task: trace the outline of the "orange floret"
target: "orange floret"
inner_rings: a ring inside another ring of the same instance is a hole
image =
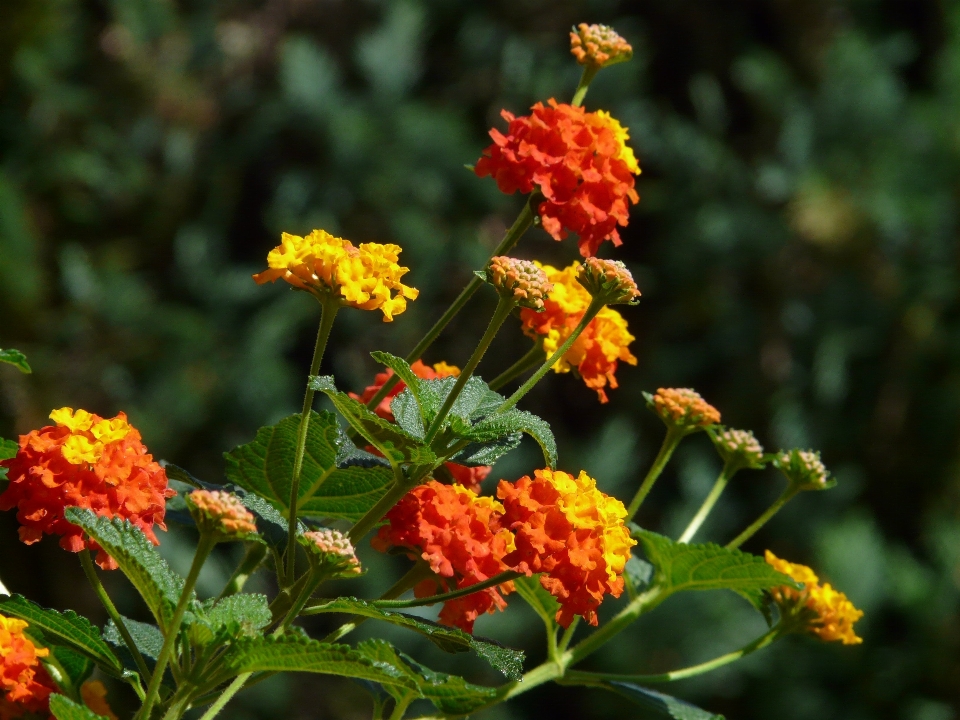
[[[801,590],[786,586],[776,588],[770,592],[784,616],[799,623],[801,628],[825,641],[839,641],[845,644],[861,644],[863,639],[856,635],[853,626],[863,615],[842,592],[837,591],[828,584],[820,584],[817,576],[809,567],[782,560],[767,549],[765,560],[778,571],[805,585]]]
[[[604,306],[553,369],[555,373],[565,373],[574,368],[587,386],[596,391],[601,403],[607,403],[606,387],[617,388],[616,371],[620,360],[634,366],[638,360],[628,349],[635,338],[628,330],[627,322],[618,311]],[[566,340],[581,320],[591,301],[591,294],[577,281],[580,265],[576,262],[562,270],[546,265],[541,266],[553,287],[547,298],[543,313],[521,308],[520,315],[524,333],[535,340],[542,340],[546,358],[550,357]]]
[[[244,505],[238,496],[228,492],[199,489],[192,492],[188,496],[192,513],[199,528],[225,538],[237,538],[256,533],[255,517]]]
[[[118,720],[107,701],[107,691],[102,682],[94,680],[83,683],[80,689],[81,698],[84,704],[93,712],[110,720]]]
[[[542,226],[555,240],[562,240],[570,230],[578,235],[580,251],[584,257],[595,255],[601,243],[608,239],[617,247],[622,243],[616,227],[628,225],[629,206],[638,202],[634,176],[641,172],[632,149],[626,144],[629,131],[605,111],[592,112],[551,99],[546,106],[539,102],[533,106],[531,115],[518,117],[503,109],[501,115],[509,124],[506,136],[496,129],[489,131],[493,141],[475,165],[477,176],[494,178],[502,192],[509,194],[519,191],[526,194],[537,188],[545,199],[537,206]]]
[[[633,51],[632,46],[612,28],[604,25],[580,23],[570,35],[571,51],[579,64],[592,67],[597,69],[632,59]]]
[[[40,662],[40,658],[49,656],[49,650],[37,647],[23,632],[29,625],[24,621],[0,615],[0,720],[12,720],[27,714],[41,714],[49,716],[49,696],[58,690]]]
[[[501,526],[503,506],[490,497],[481,497],[459,485],[445,485],[435,481],[430,481],[408,493],[386,516],[388,523],[379,530],[372,543],[377,550],[386,551],[392,546],[406,548],[412,558],[426,561],[436,576],[416,585],[415,596],[425,597],[474,585],[509,569],[502,558],[514,549],[512,533]],[[505,583],[445,603],[440,615],[440,622],[471,632],[477,616],[506,608],[503,595],[512,591],[513,583]]]
[[[686,431],[692,431],[720,423],[721,417],[720,412],[714,407],[705,401],[700,394],[690,388],[660,388],[653,396],[649,396],[648,405],[669,425],[675,426]]]
[[[82,530],[64,519],[64,509],[73,506],[89,509],[102,516],[124,518],[141,529],[151,542],[159,544],[153,529],[156,524],[163,530],[166,499],[175,493],[169,488],[166,473],[153,459],[142,442],[139,432],[128,423],[124,412],[108,420],[82,410],[63,408],[51,412],[51,418],[58,424],[40,428],[20,437],[20,446],[16,457],[0,462],[8,471],[9,486],[0,496],[0,510],[18,509],[19,533],[23,543],[30,544],[39,541],[44,533],[61,535],[60,546],[75,553],[85,548],[98,552],[97,561],[103,569],[114,569],[118,566],[91,538],[84,539]]]
[[[505,506],[504,524],[516,533],[516,550],[504,558],[504,562],[529,575],[539,572],[541,585],[558,599],[561,604],[555,619],[564,627],[568,627],[574,616],[579,615],[593,625],[598,623],[596,611],[605,595],[620,596],[624,587],[622,574],[635,543],[624,524],[627,513],[623,503],[598,491],[595,480],[582,471],[577,478],[563,471],[536,470],[533,480],[528,475],[513,483],[501,480],[497,494]]]

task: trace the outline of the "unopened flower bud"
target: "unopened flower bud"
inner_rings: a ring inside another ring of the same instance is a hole
[[[245,507],[239,497],[231,493],[217,490],[213,491],[198,489],[187,495],[189,509],[201,532],[211,533],[220,540],[242,539],[257,532],[254,515]]]
[[[645,393],[648,407],[656,413],[669,428],[679,430],[685,433],[690,433],[719,423],[721,418],[720,412],[706,401],[694,390],[687,388],[661,388],[653,395]]]
[[[491,260],[486,273],[486,278],[495,288],[501,297],[512,298],[519,306],[539,311],[544,310],[544,300],[553,287],[546,275],[534,262],[502,256],[495,256]]]
[[[630,272],[623,262],[589,257],[583,262],[578,272],[578,282],[594,297],[600,297],[606,305],[621,304],[636,304],[636,300],[641,294]]]
[[[810,450],[791,449],[793,450],[779,452],[772,462],[787,478],[790,483],[800,491],[830,489],[836,484],[835,480],[829,477],[830,474],[820,459],[820,453]]]
[[[633,54],[632,46],[614,30],[607,26],[598,24],[588,25],[582,22],[570,33],[571,51],[579,64],[598,69],[622,62],[630,60]]]
[[[709,434],[718,452],[726,465],[739,469],[749,468],[754,469],[761,469],[764,464],[764,450],[752,432],[745,430],[724,428]]]
[[[347,535],[337,530],[328,528],[322,528],[318,530],[303,533],[299,539],[301,544],[306,550],[312,566],[318,569],[322,569],[328,577],[357,575],[361,573],[360,563],[355,553],[355,548]]]

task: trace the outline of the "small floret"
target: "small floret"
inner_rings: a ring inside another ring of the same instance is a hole
[[[630,272],[622,261],[606,260],[592,257],[586,259],[579,269],[578,280],[594,298],[600,298],[606,305],[619,304],[634,304],[641,294]]]
[[[512,299],[518,306],[539,311],[544,309],[544,299],[553,287],[542,269],[534,262],[502,256],[497,256],[492,258],[487,269],[487,278],[501,297]]]
[[[750,468],[757,469],[763,467],[765,460],[763,447],[751,431],[726,428],[722,428],[717,431],[710,431],[710,435],[715,447],[726,465],[738,469]]]
[[[200,531],[210,533],[219,540],[242,539],[257,532],[254,515],[244,506],[242,500],[235,494],[218,490],[213,491],[198,489],[188,495],[188,505]]]
[[[599,24],[591,24],[581,23],[570,33],[571,51],[579,64],[598,69],[629,60],[634,56],[632,46],[611,27]]]
[[[335,529],[322,528],[318,530],[306,532],[300,536],[300,543],[305,549],[312,565],[327,577],[347,577],[361,574],[360,562],[356,555],[355,548],[347,535]]]
[[[687,433],[694,432],[718,424],[721,419],[720,411],[705,401],[700,394],[690,388],[661,388],[653,395],[645,394],[648,406],[661,418],[668,427]]]
[[[836,481],[830,478],[830,474],[821,460],[819,451],[793,449],[789,451],[782,451],[773,459],[773,465],[780,470],[794,487],[801,491],[820,490],[829,489],[835,485]]]

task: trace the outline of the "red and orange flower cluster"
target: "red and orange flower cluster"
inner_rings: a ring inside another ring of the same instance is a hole
[[[518,117],[504,109],[500,114],[509,124],[506,136],[495,128],[489,131],[493,141],[476,164],[475,171],[479,177],[492,176],[503,193],[511,194],[518,190],[526,194],[537,188],[544,198],[537,210],[544,229],[557,240],[565,238],[570,230],[578,235],[581,254],[585,257],[595,255],[603,240],[611,240],[616,247],[621,244],[618,226],[627,226],[630,204],[639,202],[634,176],[641,172],[632,150],[626,143],[629,131],[605,111],[588,112],[582,108],[552,100],[546,105],[537,102],[530,115]]]
[[[98,552],[97,563],[105,569],[116,569],[116,563],[89,538],[84,539],[82,530],[64,519],[64,509],[72,506],[90,509],[102,516],[123,518],[140,528],[154,544],[159,544],[152,528],[156,525],[164,529],[165,499],[175,494],[167,486],[167,475],[147,451],[137,430],[130,425],[122,412],[110,420],[83,410],[60,408],[49,415],[56,424],[38,429],[20,437],[20,446],[16,457],[0,462],[8,471],[9,486],[0,496],[0,510],[18,509],[19,533],[22,541],[31,544],[38,541],[44,533],[61,535],[61,547],[73,552],[86,548]]]
[[[49,695],[58,691],[47,672],[39,660],[49,655],[49,650],[36,647],[23,631],[29,626],[22,620],[0,616],[0,720],[11,720],[27,714],[49,714]]]

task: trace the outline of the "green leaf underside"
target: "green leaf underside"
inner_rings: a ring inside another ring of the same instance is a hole
[[[676,592],[727,589],[742,593],[762,590],[782,585],[797,586],[791,578],[775,570],[761,557],[713,544],[685,544],[677,543],[661,535],[634,527],[632,535],[642,544],[646,556],[656,569],[658,583],[667,594]]]
[[[472,650],[511,680],[517,680],[522,677],[524,656],[523,652],[502,646],[494,641],[471,635],[456,628],[441,625],[425,619],[381,608],[360,599],[346,597],[309,608],[311,613],[341,613],[357,615],[406,627],[427,637],[442,650],[449,652],[460,652]]]
[[[16,594],[11,596],[0,596],[0,613],[22,619],[43,632],[46,639],[52,642],[60,642],[96,662],[102,669],[116,676],[123,674],[123,665],[106,642],[98,629],[85,618],[71,610],[59,611],[43,608],[20,595]]]
[[[196,629],[191,626],[191,631],[200,643],[209,642],[216,638],[232,638],[257,635],[260,630],[269,625],[272,619],[268,599],[265,595],[257,594],[240,593],[218,600],[208,600],[195,613]]]
[[[165,628],[171,619],[181,593],[184,582],[182,578],[174,573],[142,531],[125,520],[102,517],[89,510],[77,508],[67,508],[64,515],[68,521],[81,527],[116,561],[120,568],[138,591],[161,626]]]
[[[50,696],[50,710],[53,716],[58,720],[106,720],[106,718],[95,713],[84,705],[77,703],[63,695],[55,694]]]
[[[393,479],[390,469],[383,466],[364,467],[357,465],[338,467],[337,462],[343,441],[335,416],[328,412],[312,412],[307,438],[299,488],[300,515],[308,517],[345,519],[355,521],[364,515],[382,496]],[[294,458],[300,423],[300,415],[292,415],[272,426],[260,428],[253,442],[238,447],[225,455],[227,476],[229,480],[249,492],[258,494],[284,512],[288,510],[292,482]]]
[[[538,576],[531,577],[519,577],[514,580],[515,589],[521,597],[544,621],[550,629],[556,626],[555,617],[559,607],[559,603],[556,598],[541,586]]]
[[[676,698],[635,684],[622,682],[608,682],[609,689],[643,707],[655,712],[659,715],[677,720],[724,720],[724,716],[708,712],[685,701]]]
[[[10,364],[19,369],[21,372],[29,374],[32,370],[25,355],[20,351],[13,349],[0,349],[0,363]]]
[[[65,646],[52,646],[49,655],[42,660],[48,671],[60,688],[72,693],[77,693],[82,685],[92,674],[95,664],[86,656]]]
[[[152,669],[163,645],[164,638],[160,629],[155,625],[134,620],[123,616],[123,621],[133,640],[148,666]],[[104,638],[117,648],[118,654],[129,655],[126,644],[112,620],[109,620],[104,629]],[[134,667],[132,657],[123,658],[128,661],[130,667]]]
[[[457,417],[451,419],[450,427],[457,437],[477,443],[483,443],[495,441],[515,433],[524,433],[530,435],[540,445],[545,461],[551,468],[555,468],[558,459],[556,443],[548,423],[533,414],[515,409],[511,409],[505,413],[493,416],[473,425]]]

